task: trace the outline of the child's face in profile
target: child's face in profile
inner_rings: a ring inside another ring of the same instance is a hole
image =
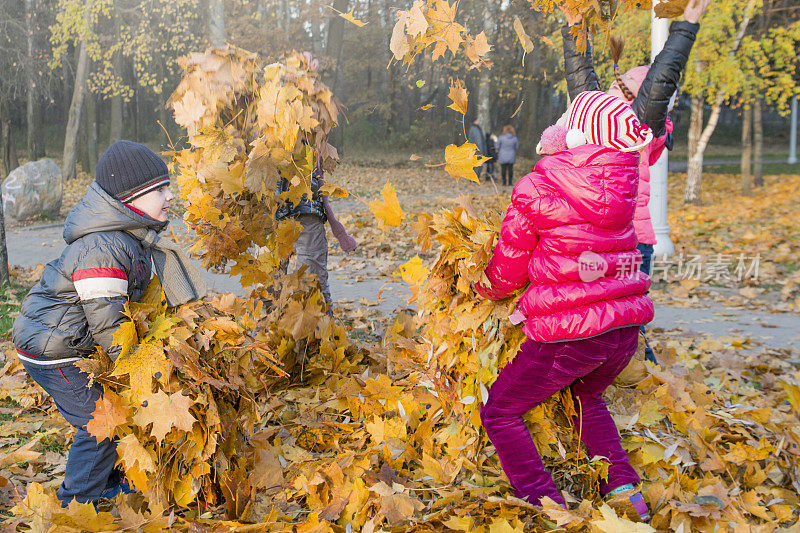
[[[160,222],[164,222],[168,219],[168,215],[170,204],[174,196],[167,185],[150,192],[129,202],[130,205],[142,211],[152,218]]]

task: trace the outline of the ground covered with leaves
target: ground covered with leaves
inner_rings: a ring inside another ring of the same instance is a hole
[[[0,375],[3,423],[2,496],[5,508],[14,507],[5,523],[20,530],[99,531],[122,529],[159,530],[322,531],[498,531],[549,530],[638,531],[791,530],[797,526],[800,444],[800,361],[795,354],[775,351],[744,355],[739,344],[665,334],[656,336],[660,367],[641,362],[640,354],[606,395],[634,466],[643,474],[645,496],[655,516],[650,526],[629,522],[601,502],[596,485],[606,466],[602,458],[586,456],[566,419],[574,410],[568,395],[552,399],[528,416],[532,433],[572,510],[548,506],[540,511],[512,497],[493,450],[480,428],[476,410],[500,367],[521,342],[521,333],[505,320],[511,302],[495,304],[476,299],[468,282],[479,277],[492,243],[495,220],[472,218],[469,204],[432,217],[421,229],[418,243],[438,251],[434,265],[412,262],[402,270],[423,310],[418,316],[399,314],[379,343],[356,343],[324,315],[318,293],[296,278],[280,296],[262,295],[263,308],[242,310],[245,300],[229,296],[181,308],[171,319],[152,297],[131,308],[140,352],[159,342],[163,348],[161,374],[146,391],[122,386],[123,398],[109,393],[95,431],[121,436],[120,460],[140,493],[102,504],[100,510],[76,504],[62,510],[52,494],[60,479],[71,432],[47,398],[27,378],[10,349]],[[178,399],[167,418],[149,403],[162,397]],[[132,368],[105,370],[130,381]],[[131,400],[133,393],[148,396],[145,408]],[[251,316],[250,333],[240,328],[241,316]],[[265,354],[259,371],[254,348]],[[226,372],[214,371],[213,364],[224,364]],[[224,461],[241,462],[241,471]]]
[[[409,161],[406,184],[380,173],[341,168],[324,190],[341,201],[343,219],[363,245],[354,258],[333,257],[335,268],[398,279],[411,288],[410,310],[382,316],[366,302],[329,310],[313,279],[301,271],[287,275],[280,269],[300,231],[297,221],[275,222],[280,200],[297,201],[309,191],[316,153],[328,173],[338,165],[338,155],[325,139],[337,116],[330,91],[319,82],[306,56],[291,54],[268,66],[246,51],[225,47],[185,58],[184,79],[170,100],[179,123],[189,131],[191,148],[172,152],[190,242],[205,266],[239,274],[247,290],[240,296],[225,293],[169,310],[156,281],[142,300],[127,306],[128,319],[114,335],[121,352],[114,363],[101,350],[79,364],[104,391],[87,430],[97,438],[118,440],[118,461],[136,492],[94,505],[74,502],[63,509],[55,497],[72,433],[47,396],[30,380],[7,343],[0,378],[0,450],[0,498],[4,525],[15,531],[295,531],[299,532],[450,531],[502,532],[515,531],[792,531],[800,527],[800,360],[790,351],[744,352],[742,342],[726,339],[698,339],[671,332],[654,336],[660,365],[645,364],[639,354],[606,395],[632,463],[644,478],[643,492],[654,516],[650,525],[633,522],[602,502],[597,483],[609,468],[603,457],[587,457],[568,419],[580,411],[563,391],[527,415],[530,430],[570,509],[546,503],[541,510],[513,497],[492,446],[481,427],[478,411],[499,371],[514,356],[525,337],[507,319],[515,300],[483,301],[472,290],[491,254],[509,193],[481,183],[458,184],[461,192],[474,192],[472,199],[452,195],[452,179],[420,157]],[[719,223],[716,244],[733,254],[754,242],[773,266],[766,271],[777,284],[795,269],[790,201],[751,205],[753,214]],[[674,221],[676,241],[685,248],[703,243],[699,228],[715,226],[703,208],[691,208]],[[450,176],[471,172],[475,160],[458,158],[443,165]],[[793,194],[790,182],[769,179],[763,195]],[[274,191],[281,176],[290,184],[277,199]],[[786,306],[793,306],[794,290],[786,282]],[[721,192],[718,204],[733,200]]]

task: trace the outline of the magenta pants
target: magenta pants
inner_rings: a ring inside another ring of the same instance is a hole
[[[496,449],[502,466],[517,496],[537,505],[542,497],[548,496],[558,503],[564,504],[564,500],[544,466],[523,419],[524,414],[563,388],[570,386],[578,415],[572,421],[575,429],[580,435],[588,456],[605,456],[610,462],[608,480],[601,480],[600,490],[604,494],[624,484],[639,482],[639,477],[630,464],[626,453],[622,448],[618,431],[602,397],[604,391],[627,365],[637,348],[639,327],[633,326],[606,332],[589,339],[551,343],[526,341],[512,362],[503,369],[489,391],[488,401],[481,409],[481,419],[489,437]]]

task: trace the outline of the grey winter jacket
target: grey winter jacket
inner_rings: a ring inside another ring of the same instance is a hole
[[[499,136],[497,143],[497,150],[498,154],[497,158],[499,164],[512,164],[516,163],[516,155],[519,145],[518,137],[509,132]]]
[[[41,278],[24,299],[20,313],[13,326],[13,342],[21,360],[26,364],[63,366],[91,354],[98,344],[115,360],[118,349],[111,349],[113,333],[126,318],[122,315],[125,302],[140,300],[151,278],[150,252],[126,230],[141,228],[163,231],[167,224],[137,213],[109,195],[93,181],[84,197],[68,214],[63,233],[67,246],[60,257],[47,264]]]

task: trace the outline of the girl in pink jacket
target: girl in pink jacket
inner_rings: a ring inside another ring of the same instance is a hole
[[[640,151],[652,141],[652,132],[638,121],[624,100],[600,91],[578,94],[563,118],[565,128],[553,125],[542,138],[550,147],[549,153],[515,187],[494,254],[485,272],[486,280],[475,288],[483,297],[502,299],[527,286],[511,319],[525,322],[524,332],[528,338],[512,362],[502,369],[480,413],[483,423],[517,496],[537,505],[545,495],[564,506],[564,500],[546,471],[522,417],[525,413],[564,387],[571,387],[579,415],[573,422],[590,456],[605,456],[610,463],[608,479],[601,482],[601,492],[637,512],[641,519],[649,519],[647,507],[635,486],[640,481],[620,443],[620,437],[601,395],[626,366],[637,348],[638,327],[653,319],[653,303],[646,294],[651,279],[639,270],[640,256],[633,221],[636,206]]]

